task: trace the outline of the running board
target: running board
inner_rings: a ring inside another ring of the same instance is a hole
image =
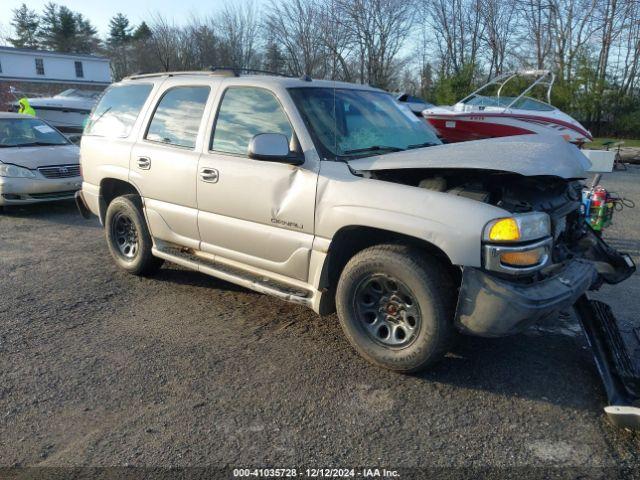
[[[152,250],[153,255],[171,262],[244,287],[260,293],[271,295],[285,301],[312,307],[313,299],[312,292],[290,286],[262,276],[249,273],[243,270],[226,265],[219,264],[212,260],[208,260],[184,251],[178,248],[168,247],[160,249],[154,246]]]
[[[586,295],[582,295],[574,306],[594,355],[595,362],[607,394],[609,405],[604,409],[609,419],[615,426],[632,429],[640,429],[640,337],[627,338],[626,342],[610,307],[605,303],[598,301],[590,300]]]

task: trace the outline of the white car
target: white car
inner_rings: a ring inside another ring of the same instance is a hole
[[[79,149],[57,130],[44,121],[31,116],[14,113],[0,113],[0,207],[56,200],[72,199],[76,191],[80,189],[82,181],[79,162]]]

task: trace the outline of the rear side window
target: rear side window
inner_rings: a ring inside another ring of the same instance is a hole
[[[89,135],[113,138],[124,138],[128,136],[140,112],[152,89],[152,84],[137,84],[131,85],[124,85],[111,87],[105,93],[94,110],[85,128],[84,135]]]
[[[236,87],[227,89],[224,95],[216,121],[211,150],[234,154],[247,155],[249,143],[254,136],[263,133],[282,133],[291,141],[292,135],[292,128],[285,113],[276,97],[265,89],[249,87]]]
[[[191,86],[189,87],[178,87],[168,90],[163,96],[158,105],[151,121],[145,138],[152,141],[183,147],[193,148],[195,143],[210,89],[205,86]]]

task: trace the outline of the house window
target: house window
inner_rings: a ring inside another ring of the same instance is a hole
[[[44,60],[40,58],[36,58],[35,61],[36,74],[39,75],[44,75],[45,73],[43,61]]]
[[[75,61],[75,69],[76,77],[79,78],[83,78],[84,76],[83,69],[83,65],[81,61]]]

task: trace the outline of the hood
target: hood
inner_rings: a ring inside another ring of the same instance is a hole
[[[585,170],[590,169],[590,161],[573,145],[558,136],[534,134],[497,138],[441,145],[351,160],[347,163],[353,170],[362,171],[401,169],[472,169],[500,171],[520,174],[526,176],[555,176],[567,179],[587,177]]]
[[[12,164],[30,169],[35,169],[43,166],[58,165],[70,165],[79,163],[79,148],[75,145],[63,145],[59,146],[17,147],[7,148],[0,148],[0,162]]]

